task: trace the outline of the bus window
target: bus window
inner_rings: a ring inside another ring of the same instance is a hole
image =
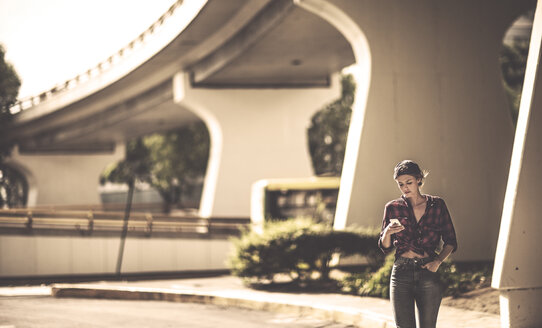
[[[339,188],[340,178],[336,177],[311,177],[309,178],[285,179],[272,179],[260,180],[255,183],[252,188],[251,211],[251,219],[256,229],[262,229],[264,221],[283,220],[299,217],[311,217],[318,222],[324,222],[332,226],[335,212]]]

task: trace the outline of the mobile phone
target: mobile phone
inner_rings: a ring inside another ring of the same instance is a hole
[[[390,219],[390,224],[395,225],[397,225],[402,226],[402,225],[399,220],[400,219],[394,218],[392,219]]]

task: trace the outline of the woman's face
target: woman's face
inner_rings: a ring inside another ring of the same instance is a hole
[[[419,187],[418,183],[420,179],[418,179],[411,175],[401,175],[396,178],[396,180],[397,184],[402,193],[405,197],[410,198],[415,196],[418,195],[419,191]]]

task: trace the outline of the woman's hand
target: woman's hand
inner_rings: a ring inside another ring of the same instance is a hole
[[[395,223],[391,223],[385,228],[384,233],[385,236],[390,236],[394,234],[404,230],[405,229],[403,225]]]
[[[426,264],[421,267],[424,268],[432,272],[437,272],[437,271],[440,266],[442,262],[440,260],[436,259],[435,260]]]
[[[452,252],[454,248],[454,246],[450,245],[445,245],[443,249],[439,255],[433,260],[435,261],[430,262],[423,266],[421,267],[427,269],[432,272],[436,272],[440,266],[443,262]]]
[[[401,231],[405,229],[401,224],[395,223],[389,223],[384,230],[381,238],[382,246],[386,248],[390,248],[392,246],[391,237],[392,235]]]

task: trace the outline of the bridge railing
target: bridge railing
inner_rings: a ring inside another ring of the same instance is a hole
[[[15,114],[44,102],[56,94],[63,91],[73,89],[78,85],[87,81],[99,75],[103,72],[109,69],[115,64],[124,58],[138,47],[145,43],[150,36],[154,34],[161,25],[163,25],[167,18],[171,16],[174,12],[183,2],[183,0],[178,0],[161,16],[143,32],[136,38],[105,60],[99,63],[95,66],[82,73],[39,94],[19,99],[10,109],[11,114]]]
[[[97,212],[124,212],[126,206],[126,202],[106,202],[108,203],[92,204],[83,204],[61,205],[40,205],[29,208],[34,211],[38,210],[41,211],[53,211],[57,212],[62,211],[82,211],[86,212],[90,211]],[[133,202],[131,206],[131,212],[134,213],[140,212],[145,213],[162,213],[164,210],[164,202]],[[191,217],[196,216],[197,210],[195,209],[187,209],[182,212],[182,216],[189,216]]]
[[[77,211],[61,210],[63,211],[32,209],[8,209],[0,211],[0,234],[17,234],[30,235],[39,234],[62,235],[120,235],[124,225],[124,212]],[[203,218],[195,216],[176,216],[147,213],[132,213],[127,223],[128,236],[181,238],[186,237],[209,238],[223,238],[240,234],[241,230],[249,226],[251,220],[247,218]]]

